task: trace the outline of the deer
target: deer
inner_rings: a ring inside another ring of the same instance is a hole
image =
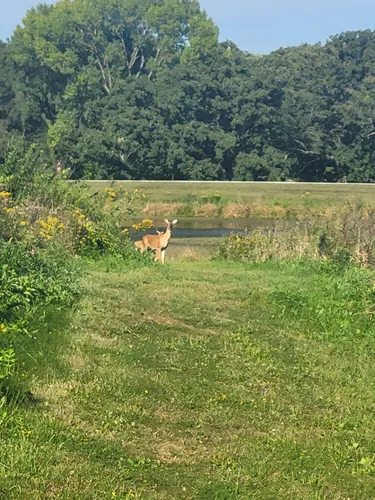
[[[172,233],[173,225],[177,224],[177,218],[171,222],[167,219],[163,220],[167,225],[166,230],[163,232],[157,231],[157,235],[147,235],[143,236],[142,240],[135,242],[135,246],[140,249],[141,253],[144,253],[149,248],[156,251],[155,260],[159,260],[163,265],[165,260],[165,252],[168,246]]]

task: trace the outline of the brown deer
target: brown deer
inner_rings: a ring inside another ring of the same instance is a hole
[[[168,246],[170,238],[172,234],[173,225],[177,224],[177,220],[173,220],[171,223],[168,219],[163,220],[167,225],[166,231],[162,232],[157,231],[157,235],[147,235],[143,236],[142,240],[135,242],[135,246],[140,249],[142,253],[149,249],[156,251],[156,255],[155,260],[160,260],[164,265],[165,257],[165,251]]]

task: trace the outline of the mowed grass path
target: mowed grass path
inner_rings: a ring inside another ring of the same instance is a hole
[[[20,500],[53,498],[72,499],[138,498],[147,499],[362,499],[375,498],[375,391],[375,343],[369,334],[341,341],[298,319],[290,321],[283,315],[272,297],[281,291],[295,290],[319,296],[321,284],[314,268],[273,264],[249,265],[203,262],[177,263],[125,272],[106,270],[105,266],[90,270],[85,280],[85,294],[66,333],[70,340],[46,374],[33,380],[33,391],[40,402],[33,407],[19,409],[26,431],[21,439],[9,435],[0,455],[0,497]],[[322,308],[327,300],[322,294]]]

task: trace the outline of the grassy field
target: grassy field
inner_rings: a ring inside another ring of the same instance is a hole
[[[353,203],[359,201],[371,204],[375,204],[375,185],[353,184],[281,183],[249,183],[243,182],[239,183],[227,182],[207,182],[137,181],[117,181],[113,185],[129,191],[138,189],[145,193],[148,201],[152,203],[187,203],[197,200],[201,197],[219,194],[223,202],[244,203],[258,203],[262,205],[289,207],[324,207],[334,207],[343,205],[349,201]],[[93,190],[102,189],[113,184],[105,181],[88,181]]]
[[[64,318],[44,337],[46,357],[38,356],[38,347],[27,343],[25,362],[34,375],[30,385],[36,399],[25,406],[1,409],[0,498],[20,500],[56,498],[63,499],[258,499],[369,499],[375,496],[374,358],[375,332],[371,313],[374,300],[371,272],[350,267],[341,269],[318,263],[268,263],[253,265],[207,261],[183,262],[172,260],[164,266],[130,270],[119,265],[92,265],[86,273],[83,298],[67,323]]]

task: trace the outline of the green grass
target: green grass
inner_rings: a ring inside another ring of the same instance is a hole
[[[233,202],[238,203],[256,203],[273,206],[310,208],[319,207],[334,207],[341,206],[349,201],[353,203],[360,201],[365,203],[374,204],[375,185],[354,184],[278,183],[274,184],[270,183],[195,182],[151,181],[136,182],[118,181],[114,185],[129,191],[139,189],[145,193],[148,201],[162,203],[172,203],[177,202],[190,203],[206,195],[221,194],[221,203]],[[87,181],[94,190],[107,188],[112,183],[104,181]],[[304,196],[306,192],[311,194]]]
[[[89,267],[84,284],[84,294],[66,327],[62,325],[65,341],[47,355],[49,370],[35,370],[30,384],[37,401],[34,405],[7,408],[1,419],[0,470],[0,498],[21,500],[53,498],[74,499],[138,498],[149,499],[344,499],[374,498],[375,487],[374,368],[375,332],[371,311],[374,300],[371,271],[335,268],[319,263],[270,263],[252,265],[204,261],[180,262],[130,271],[105,265]]]

